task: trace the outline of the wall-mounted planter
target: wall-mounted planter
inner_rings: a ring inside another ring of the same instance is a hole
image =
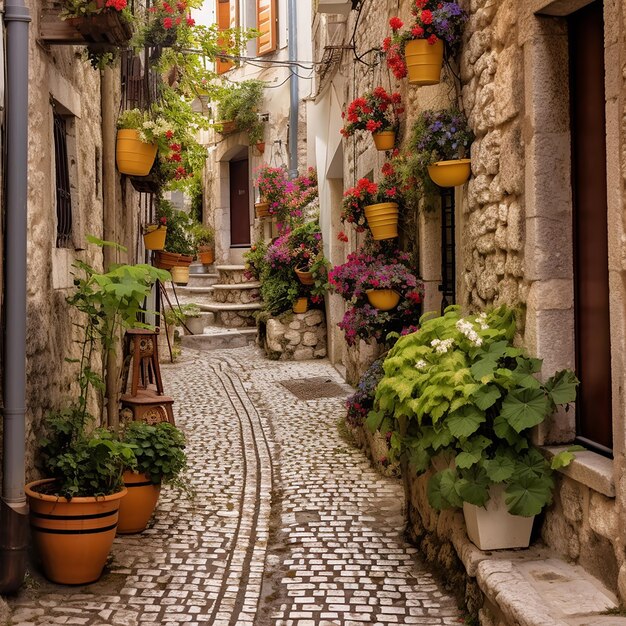
[[[372,134],[373,138],[377,151],[386,151],[394,149],[396,135],[395,131],[391,131],[382,131]]]
[[[231,134],[237,131],[237,126],[236,121],[232,120],[224,120],[218,122],[219,130],[220,134],[225,135]]]
[[[255,209],[256,217],[260,219],[270,216],[269,207],[269,202],[260,202],[255,204]]]
[[[371,205],[365,207],[365,215],[374,240],[382,240],[394,238],[398,236],[398,229],[397,231],[399,209],[397,203],[388,202]]]
[[[144,246],[146,250],[164,250],[167,229],[165,226],[159,226],[143,234]]]
[[[442,40],[438,39],[434,44],[430,45],[426,39],[417,39],[408,41],[405,48],[405,56],[409,83],[417,85],[433,85],[439,83],[443,62],[444,45]]]
[[[148,176],[157,155],[157,144],[144,143],[139,137],[138,131],[134,129],[121,129],[117,132],[116,155],[116,161],[119,172],[123,174],[138,176]]]
[[[394,309],[398,304],[400,300],[400,294],[392,289],[373,289],[366,292],[369,303],[375,308],[381,311],[388,311]]]
[[[457,159],[459,160],[440,161],[428,166],[428,172],[431,179],[440,187],[453,187],[462,185],[466,183],[470,176],[471,170],[470,166],[471,159]]]

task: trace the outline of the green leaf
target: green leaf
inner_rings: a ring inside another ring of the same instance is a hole
[[[430,465],[430,455],[425,451],[423,447],[416,445],[411,448],[409,455],[409,466],[415,473],[419,475],[425,472]]]
[[[552,501],[552,492],[554,484],[552,480],[549,476],[533,476],[528,475],[517,477],[510,483],[505,492],[505,501],[510,514],[523,516],[527,517],[539,514],[544,507]]]
[[[498,438],[506,441],[510,445],[515,445],[520,438],[520,436],[509,424],[502,415],[499,415],[494,419],[493,426],[494,431]]]
[[[462,472],[462,476],[456,483],[456,489],[463,501],[468,502],[477,506],[484,506],[489,497],[489,491],[490,481],[484,469],[476,466],[467,471]]]
[[[488,459],[483,462],[483,466],[487,476],[494,483],[499,483],[508,480],[514,473],[516,465],[513,459],[500,455],[496,455],[495,459]]]
[[[454,470],[446,469],[436,474],[429,480],[427,490],[428,499],[430,504],[434,509],[439,510],[455,507],[461,507],[463,502],[461,498],[458,494],[455,487],[456,477]]]
[[[538,450],[534,448],[530,448],[525,454],[519,457],[516,464],[515,475],[518,476],[539,476],[549,475],[550,471],[548,462]]]
[[[370,411],[367,416],[365,423],[366,427],[373,433],[377,431],[380,427],[382,423],[385,414],[384,411]]]
[[[567,450],[559,453],[554,456],[551,462],[551,469],[556,470],[567,466],[574,460],[575,456],[571,451]]]
[[[457,439],[466,438],[470,436],[476,432],[482,423],[486,421],[485,415],[483,411],[479,411],[475,406],[465,406],[454,413],[450,414],[446,420],[446,423],[452,435]]]
[[[496,385],[483,385],[474,395],[474,401],[477,407],[484,411],[494,405],[497,400],[501,397],[501,392]]]
[[[558,372],[545,383],[545,388],[554,404],[557,405],[564,404],[575,401],[576,397],[576,387],[580,384],[574,373],[569,370],[563,370]]]
[[[523,430],[531,428],[543,422],[550,409],[550,404],[544,393],[541,389],[525,389],[510,391],[503,402],[502,406],[501,415],[510,425],[515,431],[519,433]]]

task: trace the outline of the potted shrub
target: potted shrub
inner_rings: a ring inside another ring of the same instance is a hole
[[[169,201],[160,200],[157,210],[158,219],[165,217],[168,225],[165,243],[165,251],[155,253],[154,263],[158,267],[170,269],[173,282],[180,284],[187,284],[189,277],[189,267],[197,251],[193,233],[196,222],[187,212],[175,209]]]
[[[351,102],[346,111],[342,113],[345,123],[341,131],[343,137],[350,137],[358,130],[366,130],[372,133],[377,150],[381,151],[392,150],[395,144],[396,134],[399,123],[399,116],[404,110],[400,107],[401,97],[399,93],[389,93],[382,87],[378,87]]]
[[[171,47],[179,40],[184,42],[188,39],[195,25],[195,21],[190,14],[191,7],[186,0],[180,0],[170,3],[163,0],[156,0],[149,8],[144,22],[135,35],[133,47],[140,48],[144,46],[159,47]]]
[[[423,285],[409,268],[409,255],[384,242],[372,241],[362,248],[348,255],[346,263],[332,268],[328,273],[329,288],[345,299],[349,305],[342,320],[338,325],[343,331],[348,345],[355,345],[360,338],[366,341],[374,340],[380,343],[394,342],[398,335],[415,327],[419,319]],[[370,304],[367,292],[382,285],[389,285],[400,295],[399,304],[387,310],[380,310]]]
[[[360,179],[357,183],[356,187],[350,188],[343,193],[341,221],[355,224],[358,231],[363,231],[365,224],[369,227],[374,240],[392,239],[398,236],[398,228],[399,204],[402,200],[396,170],[387,162],[382,169],[383,176],[379,185],[365,178]]]
[[[78,364],[78,394],[66,409],[48,414],[45,423],[45,435],[41,442],[40,458],[47,479],[35,481],[26,486],[30,507],[34,542],[42,559],[44,574],[53,581],[66,584],[86,584],[99,578],[114,538],[120,500],[126,492],[121,479],[124,467],[134,467],[135,460],[132,448],[104,429],[92,428],[95,421],[88,409],[89,399],[93,392],[101,393],[105,388],[103,377],[91,366],[96,350],[102,349],[104,363],[113,348],[117,330],[139,325],[137,316],[155,281],[168,279],[169,275],[148,265],[118,265],[106,272],[100,272],[85,262],[76,261],[75,292],[66,301],[83,315],[80,357]],[[101,245],[115,245],[89,237],[89,242]],[[108,402],[116,402],[116,398],[108,398]]]
[[[247,133],[250,145],[255,145],[262,141],[264,132],[263,122],[259,120],[258,112],[262,102],[265,84],[261,81],[253,79],[227,86],[218,94],[217,116],[218,120],[217,125],[219,132],[227,134],[237,131]]]
[[[322,246],[322,237],[318,222],[309,222],[297,228],[288,234],[287,244],[295,272],[300,282],[304,285],[314,285],[315,281],[313,273],[313,266],[318,257],[323,253]]]
[[[470,147],[474,137],[463,114],[458,111],[452,110],[425,111],[418,118],[413,128],[409,151],[409,168],[419,180],[423,181],[429,179],[441,187],[450,187],[464,184],[470,176],[470,158],[463,158],[469,154]]]
[[[578,382],[572,371],[563,370],[541,383],[536,377],[541,368],[541,360],[528,357],[522,348],[514,346],[515,312],[503,306],[488,313],[462,317],[458,307],[449,307],[443,316],[423,320],[419,331],[399,339],[384,362],[385,375],[377,388],[376,403],[380,411],[370,413],[367,420],[371,430],[393,431],[392,444],[394,457],[404,459],[417,474],[432,471],[428,484],[428,501],[437,510],[453,507],[463,507],[470,539],[481,549],[528,546],[533,517],[552,501],[553,470],[568,464],[574,456],[570,450],[557,455],[550,464],[532,444],[532,429],[552,414],[555,408],[574,401]],[[493,520],[481,508],[497,501],[493,508],[503,512],[486,531],[478,525]],[[525,527],[526,535],[520,536],[519,525]],[[510,538],[507,533],[509,529],[516,529]]]
[[[211,265],[214,261],[214,248],[215,234],[213,228],[207,225],[196,223],[192,229],[192,234],[196,244],[198,258],[203,265]]]
[[[186,466],[185,445],[185,437],[179,429],[167,422],[151,425],[144,422],[130,422],[124,426],[122,439],[125,444],[131,446],[136,460],[135,464],[124,472],[123,478],[128,494],[121,500],[117,530],[118,534],[130,534],[142,532],[146,527],[158,501],[162,483],[168,483],[181,488],[186,487],[179,477]]]
[[[397,78],[401,79],[408,75],[409,83],[420,85],[430,85],[439,83],[444,54],[444,43],[447,53],[451,56],[455,54],[460,44],[462,28],[467,20],[467,15],[456,2],[440,2],[436,0],[416,0],[411,7],[412,23],[403,31],[404,23],[397,17],[392,17],[389,22],[392,30],[392,35],[384,40],[382,47],[387,59],[387,64]]]
[[[272,167],[268,164],[264,164],[258,168],[255,182],[255,186],[258,190],[260,201],[255,204],[256,216],[260,218],[278,214],[285,203],[286,194],[288,186],[287,173],[285,167]]]

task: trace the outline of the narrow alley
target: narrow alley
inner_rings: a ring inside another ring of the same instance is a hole
[[[298,626],[368,624],[418,624],[430,626],[462,623],[456,601],[442,590],[403,537],[402,488],[399,480],[381,476],[343,433],[344,401],[350,389],[326,360],[301,363],[268,361],[257,348],[248,347],[207,353],[186,351],[176,364],[163,366],[165,388],[174,396],[176,420],[188,437],[189,484],[196,493],[193,501],[167,488],[162,495],[155,517],[144,534],[116,538],[111,563],[99,583],[76,588],[53,585],[35,573],[11,604],[11,626],[70,624],[121,626],[171,624],[230,626],[241,624]]]

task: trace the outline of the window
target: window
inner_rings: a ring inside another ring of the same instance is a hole
[[[260,33],[257,43],[257,53],[259,56],[271,53],[277,49],[277,11],[276,0],[257,0],[257,29]]]
[[[226,30],[230,28],[235,28],[239,27],[239,13],[237,0],[217,0],[217,10],[216,10],[218,30]],[[233,68],[235,64],[231,61],[218,59],[216,63],[216,73],[222,74]],[[228,45],[228,39],[224,35],[224,38],[217,42],[221,45]]]
[[[72,202],[70,182],[67,136],[67,121],[65,117],[54,110],[53,114],[54,154],[56,201],[57,228],[56,237],[56,248],[69,248],[72,244]]]

